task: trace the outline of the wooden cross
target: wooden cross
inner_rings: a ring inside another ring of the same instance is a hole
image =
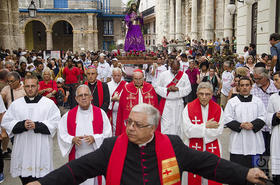
[[[197,143],[196,143],[194,147],[193,145],[192,148],[196,149],[194,150],[201,149],[201,147],[197,145],[199,144]]]
[[[166,175],[170,175],[168,174],[172,172],[172,170],[169,170],[167,168],[163,174]]]
[[[211,147],[208,148],[210,149],[212,153],[214,153],[214,149],[217,149],[217,147],[214,147],[213,144],[212,142]]]
[[[202,120],[198,120],[197,117],[196,115],[194,120],[191,121],[194,122],[195,124],[199,124],[197,123],[201,121]]]

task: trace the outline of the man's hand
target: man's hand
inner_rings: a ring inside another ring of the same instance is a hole
[[[38,182],[40,181],[33,181],[35,182],[31,182],[26,185],[40,185],[42,184]]]
[[[26,120],[25,123],[25,127],[28,131],[29,130],[35,129],[35,123],[34,122],[30,120]]]
[[[53,95],[54,94],[50,93],[46,95],[47,98],[51,98]]]
[[[50,88],[46,88],[45,90],[44,88],[45,92],[50,92],[54,89]]]
[[[81,136],[76,136],[72,139],[72,143],[78,146],[80,146],[82,141],[81,140],[85,137]]]
[[[248,181],[254,184],[260,184],[265,185],[265,182],[259,179],[260,178],[268,179],[264,172],[257,168],[251,168],[251,170],[250,168],[246,178],[247,180]]]
[[[241,123],[240,127],[246,130],[252,130],[253,128],[253,124],[249,122],[245,122]]]
[[[111,100],[114,102],[117,101],[119,101],[120,97],[118,93],[116,92],[114,96],[113,96]]]
[[[167,90],[171,92],[174,92],[179,91],[179,88],[174,86],[170,86]]]
[[[215,129],[219,127],[219,126],[218,122],[214,121],[214,118],[211,119],[206,122],[206,128],[211,128]]]
[[[94,143],[95,141],[94,137],[90,135],[89,136],[85,136],[83,137],[84,141],[88,143],[90,145]]]

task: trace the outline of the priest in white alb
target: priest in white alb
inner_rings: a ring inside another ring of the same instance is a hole
[[[265,152],[265,146],[262,132],[261,130],[265,124],[266,116],[266,109],[261,99],[255,96],[250,94],[252,87],[252,81],[247,77],[241,77],[238,83],[239,89],[240,94],[229,100],[225,108],[224,112],[223,121],[226,126],[231,129],[229,149],[230,155],[230,160],[234,162],[238,163],[246,167],[262,167],[257,165],[259,160],[264,161],[258,157]]]
[[[222,152],[221,145],[218,137],[222,134],[223,130],[223,123],[221,122],[223,113],[222,108],[216,103],[212,100],[213,92],[213,86],[208,82],[202,82],[198,85],[197,92],[197,98],[186,106],[182,114],[183,120],[181,124],[181,137],[185,144],[191,148],[200,151],[206,151],[214,154],[221,158]],[[186,173],[183,176],[183,183],[181,184],[196,185],[208,184],[215,185],[222,185],[221,183],[215,182],[201,177],[195,174],[191,173]]]
[[[12,177],[20,177],[22,184],[26,184],[44,176],[53,170],[53,136],[55,135],[58,123],[60,119],[60,112],[54,102],[48,98],[38,95],[39,86],[37,77],[33,76],[26,76],[24,82],[24,89],[27,95],[18,99],[13,102],[5,114],[2,121],[2,125],[6,130],[10,138],[14,137],[13,149],[12,149],[10,170]]]
[[[273,75],[274,84],[276,88],[277,88],[279,92],[274,94],[270,96],[268,104],[268,109],[267,120],[269,124],[269,128],[270,126],[272,128],[271,141],[270,153],[271,153],[271,170],[275,184],[280,184],[280,144],[279,146],[280,140],[280,70]]]
[[[126,83],[124,80],[120,80],[122,79],[122,72],[120,68],[113,68],[112,73],[112,78],[113,80],[108,83],[108,85],[110,96],[110,103],[107,114],[109,119],[111,123],[112,129],[112,133],[114,137],[115,135],[116,127],[116,123],[118,110],[120,97],[124,87]]]
[[[187,96],[191,91],[191,85],[189,80],[188,75],[178,70],[180,69],[180,65],[179,61],[175,60],[171,65],[171,70],[166,71],[161,73],[157,82],[155,86],[155,90],[158,95],[162,97],[159,105],[159,109],[161,113],[161,132],[165,134],[172,134],[176,135],[180,133],[180,129],[179,129],[181,118],[181,114],[184,108],[184,104],[183,97]]]
[[[75,98],[78,104],[78,105],[65,114],[62,118],[58,126],[58,142],[62,155],[64,156],[68,155],[70,161],[81,157],[89,153],[94,151],[99,148],[105,138],[112,136],[112,132],[110,123],[105,111],[91,104],[92,98],[91,91],[87,85],[80,85],[77,89]],[[89,179],[82,183],[84,185],[96,185],[105,184],[104,178],[100,176],[95,178]]]

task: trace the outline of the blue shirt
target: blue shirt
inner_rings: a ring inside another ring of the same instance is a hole
[[[277,56],[276,70],[278,70],[276,71],[280,70],[280,42],[278,42],[278,43],[274,45],[274,46],[270,48],[272,57],[275,56]]]

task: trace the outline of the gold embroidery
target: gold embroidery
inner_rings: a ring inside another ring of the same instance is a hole
[[[178,164],[176,158],[177,157],[173,157],[162,161],[162,175],[163,185],[171,185],[176,183],[180,181],[180,174]]]

